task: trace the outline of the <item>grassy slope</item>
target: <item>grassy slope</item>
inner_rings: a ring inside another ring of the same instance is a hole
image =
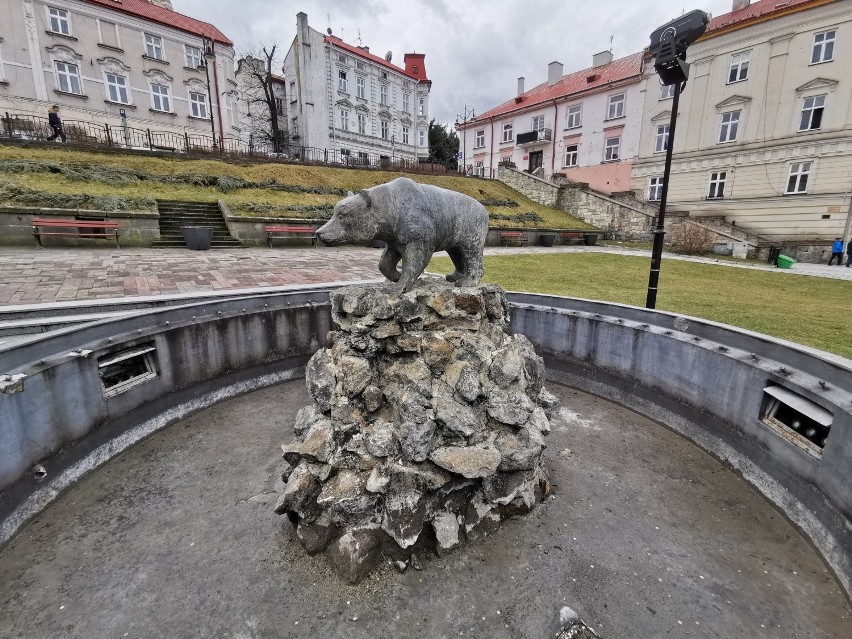
[[[808,345],[852,358],[852,297],[850,283],[842,281],[664,259],[656,308],[718,321]],[[644,306],[650,264],[648,258],[602,254],[577,254],[486,256],[485,281],[494,282],[509,290],[519,290],[572,296]],[[430,265],[430,270],[447,274],[452,268],[448,258],[435,258]]]
[[[107,166],[128,169],[159,175],[201,174],[219,176],[231,176],[252,182],[274,179],[281,183],[309,187],[321,186],[355,191],[386,182],[402,175],[420,182],[459,191],[477,199],[514,200],[520,205],[512,208],[488,206],[489,213],[508,215],[534,212],[546,221],[537,224],[492,220],[494,226],[515,226],[567,228],[592,228],[564,212],[535,203],[496,180],[481,180],[452,176],[436,176],[377,171],[356,170],[302,165],[229,163],[213,160],[188,160],[137,155],[103,154],[64,148],[38,149],[0,145],[0,160],[38,160],[80,165]],[[186,185],[167,185],[145,182],[119,186],[95,182],[82,182],[55,175],[27,173],[0,174],[5,180],[40,191],[67,194],[113,195],[140,200],[148,197],[194,201],[213,201],[223,198],[235,214],[252,214],[244,209],[248,204],[291,205],[334,204],[340,197],[333,195],[297,194],[257,188],[235,190],[225,194],[213,187]],[[287,212],[286,217],[310,217],[310,213]]]

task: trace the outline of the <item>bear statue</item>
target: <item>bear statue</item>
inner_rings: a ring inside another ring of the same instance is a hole
[[[394,289],[408,291],[423,272],[435,251],[446,250],[455,266],[455,271],[446,278],[459,286],[477,286],[483,274],[483,249],[488,229],[488,213],[482,204],[467,195],[434,186],[420,184],[406,178],[397,179],[347,196],[335,205],[332,219],[315,232],[320,241],[331,246],[352,243],[363,243],[380,240],[387,244],[379,263],[380,272],[395,284]],[[396,268],[401,259],[403,263],[401,272]]]

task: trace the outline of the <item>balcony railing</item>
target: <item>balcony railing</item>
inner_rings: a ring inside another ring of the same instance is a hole
[[[548,142],[552,140],[552,129],[540,129],[524,133],[519,133],[516,137],[516,144],[520,146],[541,142]]]

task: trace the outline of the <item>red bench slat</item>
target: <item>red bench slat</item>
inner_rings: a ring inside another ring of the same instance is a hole
[[[311,234],[311,246],[315,245],[317,240],[314,234],[316,230],[314,227],[302,225],[303,226],[280,226],[271,225],[263,227],[267,235],[267,244],[269,248],[272,248],[273,233],[285,233],[306,235]]]
[[[92,220],[75,220],[44,218],[33,218],[32,222],[33,230],[33,234],[37,239],[39,246],[41,246],[41,236],[64,236],[98,238],[103,239],[114,238],[117,246],[120,248],[119,240],[118,223]],[[86,230],[95,229],[101,229],[105,231],[113,231],[102,233],[84,233],[78,232],[74,233],[66,232],[40,232],[40,228],[73,228]]]

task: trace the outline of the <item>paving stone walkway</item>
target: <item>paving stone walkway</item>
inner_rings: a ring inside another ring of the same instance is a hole
[[[23,305],[136,296],[206,292],[212,291],[378,278],[377,263],[381,251],[367,248],[310,248],[217,250],[206,252],[160,249],[40,249],[3,247],[0,251],[0,305]],[[812,264],[796,264],[792,270],[775,269],[767,265],[681,256],[666,254],[664,259],[682,259],[706,263],[776,272],[780,275],[804,275],[852,280],[852,268]],[[487,255],[529,253],[600,252],[649,257],[649,251],[603,246],[492,248],[486,249]]]

